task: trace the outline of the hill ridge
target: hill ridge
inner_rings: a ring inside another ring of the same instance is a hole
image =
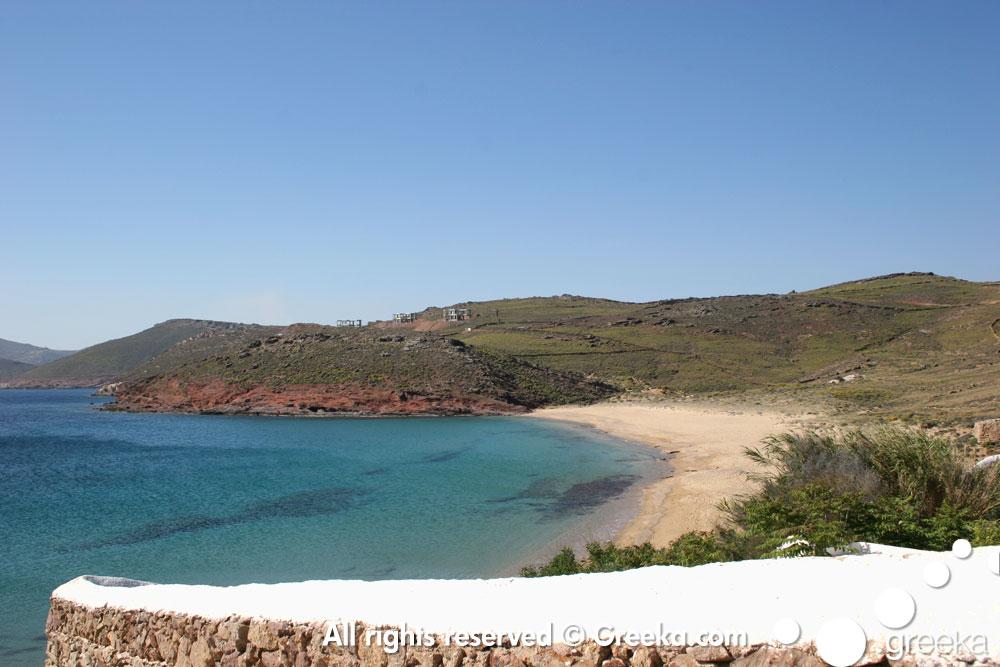
[[[1000,389],[995,381],[1000,362],[996,321],[1000,318],[1000,284],[975,282],[920,272],[886,274],[803,292],[706,297],[630,302],[567,295],[462,302],[470,311],[466,319],[446,322],[439,307],[424,308],[413,322],[380,321],[358,330],[303,323],[280,328],[174,317],[134,336],[157,339],[144,352],[83,375],[88,385],[115,380],[137,383],[153,378],[174,384],[220,382],[232,396],[256,387],[353,384],[370,388],[374,376],[390,387],[416,375],[378,336],[429,341],[454,340],[479,353],[490,354],[508,364],[526,362],[545,372],[545,378],[533,378],[546,387],[560,386],[559,373],[612,385],[619,391],[652,391],[674,395],[765,394],[834,404],[838,410],[888,415],[956,419],[993,416],[1000,411]],[[242,361],[282,340],[298,342],[274,355],[282,363],[251,368]],[[67,382],[58,364],[29,370],[20,381]],[[435,362],[426,356],[424,374],[429,378],[464,382],[473,374],[434,375]],[[92,353],[90,348],[59,362],[65,367]],[[307,334],[342,340],[342,345],[299,337]],[[489,366],[487,358],[469,360],[470,369]],[[365,368],[352,366],[352,355],[367,359]],[[347,376],[338,376],[335,369],[355,368]],[[136,342],[130,336],[104,345]],[[559,400],[558,392],[545,400]]]
[[[0,359],[4,359],[17,362],[25,363],[35,366],[45,364],[74,353],[74,351],[66,350],[57,350],[45,347],[0,338]]]

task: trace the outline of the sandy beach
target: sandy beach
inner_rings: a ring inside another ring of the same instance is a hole
[[[776,411],[729,407],[720,405],[637,402],[549,408],[531,413],[534,418],[561,420],[589,426],[616,437],[652,446],[669,455],[673,470],[670,475],[645,487],[638,515],[615,538],[620,544],[636,544],[648,541],[659,547],[665,546],[687,531],[712,529],[719,517],[718,504],[723,498],[748,492],[753,488],[746,475],[753,465],[743,454],[745,447],[758,445],[765,436],[800,427],[804,420],[799,415]]]

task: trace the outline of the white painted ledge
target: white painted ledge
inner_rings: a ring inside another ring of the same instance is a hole
[[[717,564],[695,567],[652,567],[622,572],[533,579],[356,581],[336,580],[265,585],[253,584],[228,587],[152,584],[96,577],[79,577],[57,588],[52,596],[90,607],[106,606],[222,618],[232,615],[298,622],[329,621],[360,621],[372,625],[401,626],[428,632],[552,632],[557,642],[566,628],[578,625],[591,639],[603,628],[643,632],[664,628],[697,636],[705,632],[745,633],[750,644],[772,642],[775,622],[790,617],[802,627],[800,643],[812,642],[824,623],[839,617],[851,618],[862,627],[870,640],[902,635],[981,635],[987,638],[990,656],[1000,658],[1000,547],[979,548],[965,561],[947,552],[941,554],[865,544],[871,553],[830,558],[797,558]],[[916,602],[916,617],[904,630],[890,630],[880,623],[873,608],[876,598],[890,586],[905,589]],[[949,585],[934,589],[924,582],[923,569],[931,561],[943,561],[952,571]]]

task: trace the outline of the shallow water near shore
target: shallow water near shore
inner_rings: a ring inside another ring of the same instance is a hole
[[[662,468],[656,452],[575,426],[513,417],[406,419],[310,419],[133,414],[100,411],[89,390],[0,390],[0,535],[0,665],[41,665],[48,595],[57,585],[82,574],[114,575],[168,583],[231,584],[315,579],[460,578],[508,575],[551,552],[557,545],[610,537],[630,511],[642,482]]]

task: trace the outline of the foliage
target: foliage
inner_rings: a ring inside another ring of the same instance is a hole
[[[824,555],[848,549],[851,543],[863,541],[936,551],[947,550],[957,538],[969,538],[977,545],[1000,544],[1000,472],[997,468],[969,469],[952,443],[911,429],[885,427],[846,433],[836,437],[813,433],[787,434],[767,439],[760,448],[748,450],[746,455],[766,472],[755,476],[761,487],[755,494],[723,501],[724,522],[711,533],[688,533],[661,550],[649,544],[621,547],[608,543],[587,545],[587,557],[579,560],[568,548],[544,566],[523,568],[524,576],[545,576],[583,572],[604,572],[653,565],[692,565],[742,559]]]

